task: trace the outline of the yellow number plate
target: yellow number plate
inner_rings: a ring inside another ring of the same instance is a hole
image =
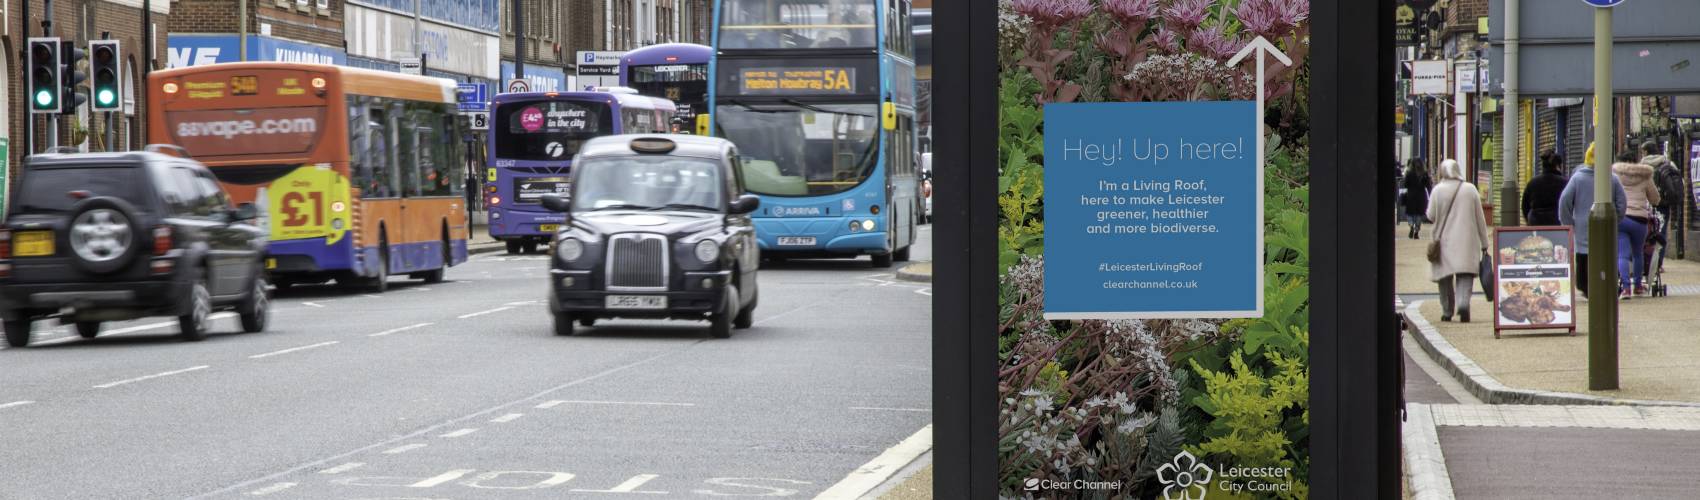
[[[543,232],[554,232],[558,230],[558,224],[544,224],[539,226],[539,230]]]
[[[26,231],[15,234],[16,255],[21,257],[40,256],[49,256],[55,253],[53,233],[49,231]]]
[[[275,258],[266,258],[265,269],[275,269],[277,266],[277,262]]]

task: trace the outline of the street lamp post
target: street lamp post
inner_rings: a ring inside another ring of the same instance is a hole
[[[1617,228],[1617,213],[1613,198],[1611,166],[1615,158],[1614,150],[1616,133],[1614,121],[1612,75],[1612,9],[1607,5],[1599,5],[1595,10],[1594,72],[1595,102],[1597,107],[1594,166],[1594,201],[1589,218],[1589,242],[1590,254],[1597,257],[1588,266],[1591,295],[1589,303],[1589,390],[1614,390],[1619,388],[1618,366],[1617,311],[1618,287],[1615,264]]]

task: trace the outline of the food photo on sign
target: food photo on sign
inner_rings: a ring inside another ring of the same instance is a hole
[[[1516,227],[1496,229],[1494,239],[1494,272],[1497,292],[1495,334],[1504,329],[1565,329],[1574,333],[1575,307],[1572,264],[1570,258],[1573,246],[1573,236],[1569,227]]]

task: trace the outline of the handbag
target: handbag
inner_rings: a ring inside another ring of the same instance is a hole
[[[1493,267],[1491,258],[1489,254],[1484,253],[1480,264],[1479,280],[1481,284],[1484,295],[1489,302],[1495,302],[1495,282],[1496,278],[1493,274]]]
[[[1444,234],[1443,227],[1437,223],[1434,229],[1435,239],[1430,242],[1427,249],[1427,260],[1431,263],[1440,263],[1441,255],[1440,237]],[[1443,217],[1442,221],[1452,220],[1451,214],[1456,208],[1455,203],[1458,191],[1455,191],[1453,197],[1449,202],[1448,213]],[[1461,183],[1459,189],[1463,189]]]

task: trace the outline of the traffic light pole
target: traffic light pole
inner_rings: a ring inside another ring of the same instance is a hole
[[[49,151],[58,146],[58,122],[59,116],[56,114],[49,114],[46,119],[47,129],[47,137],[46,146]],[[43,19],[41,23],[43,32],[43,36],[50,37],[53,35],[51,29],[53,14],[53,0],[43,0],[44,5],[43,10]],[[62,95],[59,99],[63,99]]]

